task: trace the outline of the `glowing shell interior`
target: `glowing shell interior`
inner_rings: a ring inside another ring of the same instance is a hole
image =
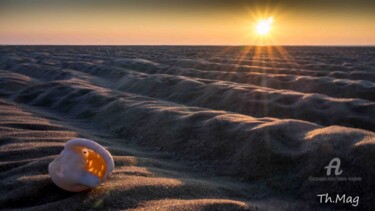
[[[57,158],[50,163],[48,168],[51,179],[57,186],[67,191],[78,192],[97,187],[99,185],[106,180],[109,174],[114,168],[114,162],[111,155],[104,147],[93,141],[85,139],[74,139],[67,142],[62,152],[58,156]]]

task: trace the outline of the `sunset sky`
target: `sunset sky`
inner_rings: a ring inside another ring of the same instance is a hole
[[[192,0],[188,1],[176,0],[131,0],[127,1],[115,0],[100,1],[96,0],[85,0],[81,1],[67,0],[63,1],[55,0],[0,0],[0,44],[55,44],[62,45],[66,44],[125,45],[260,45],[264,44],[283,45],[375,45],[375,0],[316,0],[312,1],[296,0],[261,1],[249,0]],[[260,37],[254,32],[258,20],[273,17],[272,28],[266,37]]]

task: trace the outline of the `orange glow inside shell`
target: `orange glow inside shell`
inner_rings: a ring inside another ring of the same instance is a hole
[[[74,146],[74,151],[81,154],[82,156],[82,158],[86,164],[85,167],[86,170],[92,174],[99,177],[101,181],[102,181],[106,171],[106,164],[104,160],[101,155],[92,150],[85,147],[79,146],[75,147]]]

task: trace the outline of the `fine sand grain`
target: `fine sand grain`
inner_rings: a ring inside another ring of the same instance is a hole
[[[258,210],[309,210],[337,208],[356,208],[369,209],[374,206],[375,186],[375,48],[288,47],[282,50],[228,47],[152,47],[132,46],[124,47],[2,46],[0,54],[0,209],[61,210],[100,209],[189,210],[205,209]],[[48,175],[48,164],[60,153],[66,141],[76,137],[90,138],[105,146],[113,154],[116,167],[107,181],[96,189],[79,193],[65,192],[54,185]],[[342,178],[360,178],[360,181],[312,181],[311,178],[327,178],[325,167],[335,156],[341,159]],[[343,194],[361,197],[357,207],[345,203],[320,204],[317,195],[322,193]]]

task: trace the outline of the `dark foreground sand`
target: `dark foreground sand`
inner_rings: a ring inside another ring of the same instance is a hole
[[[295,210],[308,209],[353,208],[370,209],[375,203],[375,85],[375,48],[314,48],[258,49],[215,47],[11,47],[2,46],[0,53],[0,209],[24,208],[38,210],[69,209],[145,209],[149,210],[204,209]],[[107,181],[97,189],[80,193],[65,192],[54,185],[48,176],[47,165],[58,155],[66,141],[76,137],[90,138],[104,145],[114,156],[116,168]],[[311,181],[310,177],[327,178],[325,167],[335,156],[341,159],[342,178],[360,178],[362,181]],[[359,206],[353,207],[350,203],[320,204],[317,195],[323,193],[359,196]]]

